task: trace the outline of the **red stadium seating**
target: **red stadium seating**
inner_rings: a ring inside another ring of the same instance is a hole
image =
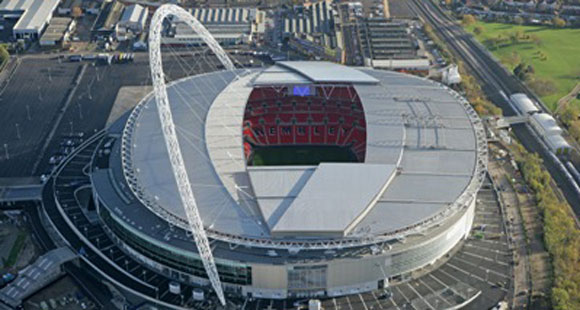
[[[310,96],[295,96],[290,94],[288,87],[263,87],[255,88],[251,93],[245,109],[243,134],[244,140],[244,152],[247,159],[252,155],[252,146],[283,145],[332,145],[349,147],[360,161],[364,160],[366,145],[366,124],[363,110],[360,100],[353,87],[346,85],[342,86],[316,85],[314,94]]]

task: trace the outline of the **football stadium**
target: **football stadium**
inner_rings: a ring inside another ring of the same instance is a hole
[[[468,103],[457,93],[435,82],[402,73],[347,67],[328,62],[278,62],[267,68],[206,73],[177,80],[167,86],[167,95],[186,171],[224,292],[241,296],[276,299],[339,296],[385,288],[390,282],[406,279],[416,270],[434,263],[441,258],[469,233],[473,220],[477,192],[485,175],[487,149],[482,124]],[[139,263],[180,283],[210,287],[210,278],[192,236],[187,210],[183,206],[162,131],[159,112],[152,93],[109,128],[92,160],[91,187],[99,218],[112,240]]]
[[[106,280],[131,293],[168,308],[180,309],[186,298],[203,299],[204,292],[215,294],[224,307],[226,298],[284,300],[337,297],[387,289],[391,284],[411,279],[416,272],[439,262],[469,234],[473,221],[478,192],[486,176],[487,152],[484,126],[466,99],[448,87],[427,79],[396,72],[350,67],[319,61],[283,61],[261,68],[238,68],[205,29],[192,16],[176,6],[162,6],[153,16],[149,50],[153,91],[108,127],[86,141],[54,171],[44,188],[44,209],[54,228],[78,252],[84,263]],[[162,64],[160,40],[164,17],[174,14],[204,36],[205,41],[222,65],[222,69],[181,77],[166,84]],[[85,201],[87,211],[78,206]]]

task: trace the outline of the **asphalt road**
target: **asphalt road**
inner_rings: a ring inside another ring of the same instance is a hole
[[[50,61],[49,66],[46,59],[27,59],[26,61],[22,61],[9,81],[0,92],[0,177],[27,176],[32,175],[32,165],[42,143],[55,120],[56,116],[63,105],[66,95],[72,86],[72,82],[80,67],[79,63],[59,63],[55,61]]]
[[[514,93],[525,93],[537,102],[541,101],[512,75],[504,70],[493,58],[485,48],[478,43],[458,25],[451,20],[437,7],[429,0],[414,0],[408,2],[411,8],[437,31],[439,32],[454,54],[467,64],[472,73],[477,77],[489,99],[503,110],[505,116],[513,116],[518,114],[501,94],[501,92],[508,96]],[[572,207],[578,218],[580,215],[580,198],[575,192],[570,182],[558,168],[557,164],[541,146],[541,143],[528,126],[514,126],[513,131],[520,142],[529,151],[538,153],[542,157],[545,166],[563,193],[566,199]]]

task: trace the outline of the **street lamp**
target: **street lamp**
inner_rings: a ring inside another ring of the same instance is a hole
[[[83,118],[82,109],[81,103],[79,102],[76,104],[78,105],[79,113],[79,117],[82,121]]]
[[[21,138],[19,127],[19,124],[17,123],[15,123],[16,131],[17,139],[20,140]]]

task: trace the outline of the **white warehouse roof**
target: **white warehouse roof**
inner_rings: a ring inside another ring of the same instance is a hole
[[[133,23],[144,23],[144,21],[147,17],[148,11],[145,7],[142,6],[137,4],[133,4],[125,8],[123,12],[122,16],[119,22],[120,24]]]
[[[35,32],[39,34],[50,20],[54,11],[60,2],[60,0],[5,0],[0,3],[0,12],[6,17],[19,17],[18,21],[14,26],[13,30],[15,33],[24,32]]]

